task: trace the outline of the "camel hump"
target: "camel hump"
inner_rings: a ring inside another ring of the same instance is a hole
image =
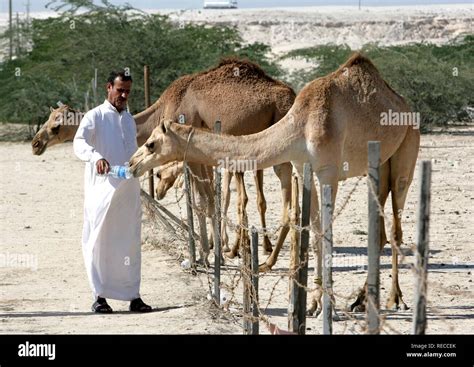
[[[359,52],[354,52],[345,63],[340,66],[335,72],[336,76],[342,73],[346,73],[349,68],[353,67],[359,67],[368,71],[372,74],[379,74],[379,71],[369,58]]]
[[[217,66],[206,71],[201,74],[203,77],[207,74],[217,75],[218,73],[220,79],[230,79],[235,80],[236,76],[244,80],[256,80],[269,82],[273,84],[283,85],[285,84],[274,79],[270,76],[257,64],[247,59],[242,59],[235,57],[227,57],[220,60],[219,64]]]
[[[218,65],[215,69],[218,69],[225,66],[236,67],[240,68],[243,70],[262,76],[267,76],[264,70],[257,64],[247,59],[240,59],[236,57],[226,57],[221,59]]]
[[[372,78],[379,78],[382,83],[392,92],[398,97],[404,101],[405,101],[403,97],[390,86],[387,82],[382,76],[380,72],[370,59],[359,52],[354,52],[351,56],[347,61],[336,70],[335,74],[339,75],[342,73],[346,73],[349,68],[354,67],[359,67],[364,70],[370,74]]]

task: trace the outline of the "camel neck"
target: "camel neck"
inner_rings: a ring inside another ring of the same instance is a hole
[[[151,134],[153,130],[159,122],[160,107],[161,105],[160,99],[149,107],[143,111],[133,116],[137,127],[137,142],[139,146],[143,145]]]
[[[158,107],[158,102],[160,101],[157,101],[157,102],[144,110],[144,111],[140,112],[134,116],[135,121],[137,125],[141,125],[145,123],[151,123],[154,121],[153,116],[156,111]]]
[[[230,164],[234,166],[238,163],[243,170],[263,169],[296,159],[302,152],[304,148],[304,139],[300,129],[296,129],[285,117],[273,126],[261,132],[255,134],[243,136],[217,135],[201,129],[195,129],[189,140],[192,127],[186,126],[174,125],[173,129],[180,138],[182,152],[186,152],[186,160],[192,162],[206,165],[219,166],[223,168]]]

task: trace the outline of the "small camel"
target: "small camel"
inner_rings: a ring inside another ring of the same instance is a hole
[[[381,187],[379,199],[383,208],[389,192],[392,192],[393,222],[390,241],[392,248],[392,279],[391,290],[387,305],[389,309],[406,309],[398,279],[398,255],[402,240],[402,231],[400,211],[403,210],[409,186],[412,180],[419,149],[420,134],[416,127],[404,125],[387,125],[381,122],[383,114],[411,113],[406,101],[385,82],[372,62],[359,53],[355,54],[335,72],[311,82],[300,92],[289,112],[278,122],[262,132],[245,136],[216,135],[204,130],[177,124],[170,120],[163,120],[144,145],[139,148],[130,161],[133,174],[138,177],[154,166],[176,160],[182,160],[186,151],[186,161],[216,166],[221,157],[240,159],[257,157],[257,170],[291,161],[301,177],[304,162],[310,162],[321,186],[327,184],[332,186],[332,200],[334,205],[339,180],[367,174],[367,141],[381,141]],[[313,186],[311,198],[311,212],[312,222],[319,226],[319,208],[316,190]],[[366,301],[366,285],[359,292],[356,302],[351,305],[352,310],[364,310]]]
[[[232,58],[222,59],[218,66],[196,74],[183,76],[172,83],[163,93],[155,104],[135,117],[143,121],[144,126],[139,135],[149,136],[155,127],[164,119],[180,120],[191,126],[213,130],[216,119],[220,120],[222,133],[234,135],[247,135],[264,130],[282,118],[291,107],[295,97],[294,91],[287,85],[271,78],[257,65],[248,61]],[[190,167],[196,179],[193,185],[198,208],[211,218],[214,211],[214,198],[212,186],[202,180],[212,180],[212,173],[201,166],[191,162]],[[283,201],[282,227],[276,244],[283,243],[288,231],[288,215],[291,169],[291,165],[287,162],[273,168],[281,182]],[[257,192],[257,202],[262,226],[266,228],[265,214],[266,206],[263,190],[263,171],[257,171],[255,177]],[[159,170],[161,181],[165,178],[166,181],[158,185],[158,197],[162,197],[172,185],[179,172],[172,165],[169,172],[167,168]],[[242,224],[247,198],[243,181],[243,173],[236,173],[238,198],[239,224]],[[224,213],[229,205],[229,187],[232,173],[225,172],[223,183],[223,191]],[[237,256],[240,236],[238,233],[235,244],[230,252],[225,247],[227,257]],[[264,235],[263,244],[264,252],[269,253],[273,250],[268,235]],[[226,220],[223,220],[222,233],[223,245],[227,244]],[[205,241],[207,237],[200,222],[201,238]],[[203,246],[208,253],[208,246],[205,242]],[[202,215],[199,220],[205,220]]]
[[[157,200],[162,200],[165,196],[169,189],[174,186],[176,181],[183,171],[183,162],[174,161],[172,162],[158,167],[156,174],[158,181],[156,189],[156,194],[155,196]]]

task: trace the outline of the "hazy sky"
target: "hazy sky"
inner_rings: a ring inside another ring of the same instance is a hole
[[[238,4],[240,8],[260,7],[289,6],[306,6],[329,5],[357,5],[359,0],[239,0]],[[123,4],[127,2],[136,8],[159,9],[175,8],[179,9],[192,8],[202,8],[203,2],[205,2],[201,0],[112,0],[112,4]],[[438,4],[469,3],[473,3],[474,0],[362,0],[362,5],[373,6],[399,5]],[[45,10],[44,6],[50,0],[30,0],[31,11],[40,11]],[[24,11],[27,0],[13,0],[13,11]],[[8,12],[8,0],[0,0],[0,12]]]

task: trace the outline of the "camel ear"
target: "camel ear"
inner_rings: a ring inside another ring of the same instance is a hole
[[[166,134],[167,132],[167,127],[165,125],[164,121],[161,121],[159,126],[163,134]]]
[[[54,110],[54,108],[50,106],[50,112],[53,112]]]
[[[167,134],[170,128],[172,122],[169,120],[165,120],[160,123],[160,126],[163,134]]]

